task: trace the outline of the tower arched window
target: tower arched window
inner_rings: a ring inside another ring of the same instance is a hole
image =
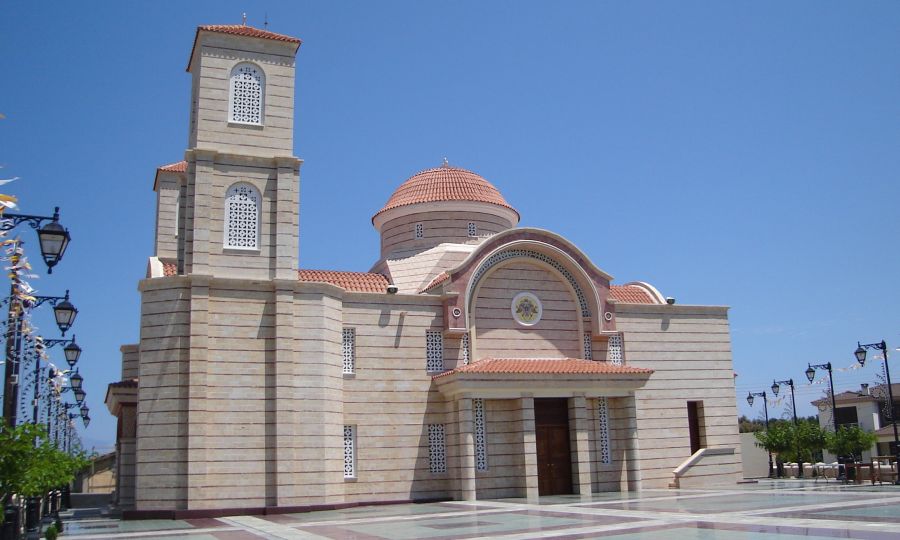
[[[257,65],[250,63],[240,63],[232,69],[230,79],[229,106],[229,121],[236,123],[262,125],[263,119],[265,80],[264,72]]]
[[[261,199],[258,191],[251,185],[244,183],[234,185],[227,190],[225,202],[224,247],[231,249],[244,249],[253,250],[258,249],[260,207]]]

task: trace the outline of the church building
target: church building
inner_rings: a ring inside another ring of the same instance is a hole
[[[188,144],[183,160],[157,168],[153,184],[157,200],[155,247],[139,289],[141,300],[139,343],[122,346],[122,379],[109,385],[105,404],[118,419],[117,501],[130,517],[169,517],[274,512],[378,502],[525,497],[734,483],[742,477],[727,307],[678,304],[645,282],[618,282],[559,232],[517,226],[521,216],[490,180],[448,162],[420,172],[397,170],[397,188],[385,187],[386,202],[372,201],[371,223],[380,234],[380,255],[368,272],[306,269],[299,262],[300,159],[293,155],[295,60],[301,40],[244,25],[198,27],[187,67],[192,83]],[[501,187],[515,178],[491,178]]]

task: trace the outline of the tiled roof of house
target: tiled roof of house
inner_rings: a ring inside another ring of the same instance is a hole
[[[386,211],[394,208],[421,203],[444,201],[461,201],[484,202],[500,206],[515,211],[492,184],[474,172],[444,164],[440,167],[425,170],[416,174],[401,184],[389,199],[383,208],[377,212],[373,218]]]
[[[166,277],[174,276],[178,274],[177,265],[177,261],[171,260],[160,260],[163,267],[163,276]]]
[[[385,293],[389,283],[385,275],[373,273],[299,269],[298,272],[298,280],[305,282],[315,282],[331,284],[352,292],[360,292]]]
[[[186,172],[187,168],[187,162],[183,160],[181,161],[161,166],[157,168],[157,171],[168,172]]]
[[[138,388],[138,378],[128,379],[108,384],[109,388]]]
[[[886,401],[887,397],[887,388],[885,384],[881,384],[868,387],[868,394],[861,390],[853,391],[843,391],[835,394],[835,403],[861,402],[872,401],[877,399]],[[830,407],[831,401],[830,396],[825,396],[810,402],[814,405],[826,405]],[[900,383],[891,384],[892,393],[895,401],[900,401]]]
[[[300,44],[302,41],[298,38],[255,28],[250,26],[242,25],[204,25],[198,27],[198,31],[201,30],[236,35],[274,40]]]
[[[505,358],[488,358],[433,376],[436,378],[458,373],[477,374],[568,374],[652,374],[653,370],[649,369],[617,365],[605,362],[569,358],[559,359],[527,359]]]
[[[420,289],[419,292],[424,292],[446,281],[450,278],[450,274],[447,272],[442,272],[434,278],[425,286]]]
[[[623,303],[644,304],[658,304],[647,291],[641,287],[630,285],[610,285],[610,296],[616,300]]]

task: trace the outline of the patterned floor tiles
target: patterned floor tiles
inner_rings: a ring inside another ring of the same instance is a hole
[[[123,538],[138,540],[261,540],[325,539],[394,540],[455,540],[479,538],[518,540],[545,538],[567,540],[600,538],[666,540],[777,540],[807,538],[846,538],[883,540],[900,538],[900,487],[844,484],[807,481],[763,481],[717,489],[681,490],[649,490],[638,493],[602,493],[588,497],[570,496],[546,497],[534,502],[518,499],[360,507],[343,510],[262,516],[236,516],[213,519],[126,521],[104,518],[88,513],[68,514],[66,535],[80,540]]]

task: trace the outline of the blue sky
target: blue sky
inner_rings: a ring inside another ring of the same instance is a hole
[[[0,62],[6,75],[0,99],[0,177],[22,177],[7,189],[21,198],[21,212],[49,214],[57,204],[74,239],[59,269],[35,282],[43,295],[70,289],[81,312],[74,331],[84,349],[81,364],[94,420],[84,436],[88,446],[109,447],[115,439],[115,422],[102,404],[107,384],[119,378],[119,345],[137,341],[139,307],[136,287],[152,249],[154,168],[181,159],[186,145],[190,79],[184,71],[197,24],[238,24],[244,11],[250,24],[304,39],[298,56],[295,153],[302,158],[300,266],[366,271],[377,258],[378,240],[369,220],[403,179],[442,160],[482,173],[521,212],[523,226],[543,227],[569,237],[618,282],[646,280],[682,304],[729,304],[739,411],[758,416],[744,401],[747,392],[768,389],[774,377],[801,380],[808,362],[850,366],[857,339],[900,345],[900,294],[897,287],[900,114],[900,69],[900,5],[895,2],[232,2],[42,2],[6,1],[0,21]],[[834,374],[838,391],[876,380],[875,367]],[[806,415],[823,387],[799,385],[798,407]],[[56,337],[46,313],[37,318],[48,337]]]

